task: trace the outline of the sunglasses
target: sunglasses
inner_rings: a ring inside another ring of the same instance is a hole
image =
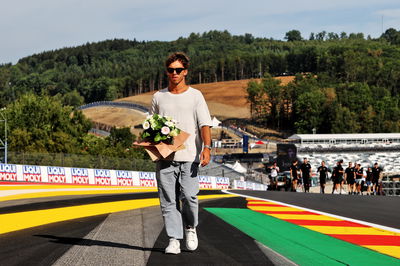
[[[167,68],[167,72],[171,74],[172,74],[176,71],[177,74],[179,75],[182,71],[186,69],[187,68]]]

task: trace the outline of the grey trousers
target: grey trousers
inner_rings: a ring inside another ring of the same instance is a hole
[[[183,226],[189,226],[196,227],[198,223],[198,199],[197,195],[199,191],[199,184],[197,176],[199,163],[187,162],[165,161],[160,160],[157,163],[156,175],[161,208],[167,234],[170,238],[183,239]]]

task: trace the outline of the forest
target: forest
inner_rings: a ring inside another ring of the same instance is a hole
[[[250,82],[247,89],[253,121],[261,126],[298,133],[311,133],[314,128],[317,133],[396,132],[400,130],[400,30],[388,29],[378,38],[365,37],[362,33],[328,32],[312,33],[305,39],[298,30],[292,30],[286,33],[283,40],[255,37],[251,34],[233,35],[226,31],[213,31],[191,34],[173,41],[144,41],[116,39],[47,51],[22,58],[15,64],[0,64],[0,108],[6,107],[6,115],[11,122],[9,130],[11,148],[16,151],[25,150],[35,150],[51,152],[84,153],[97,152],[99,147],[111,147],[117,145],[110,139],[102,141],[93,140],[85,135],[91,124],[77,112],[71,116],[75,108],[85,103],[104,100],[110,100],[160,89],[167,85],[164,62],[169,54],[176,51],[186,52],[191,59],[188,82],[192,84],[243,79],[262,78],[260,83]],[[296,75],[296,80],[284,87],[271,77],[282,75]],[[98,146],[89,148],[97,142],[103,142]],[[127,147],[120,147],[118,155]],[[141,152],[138,157],[146,157]],[[110,154],[115,153],[108,148]]]

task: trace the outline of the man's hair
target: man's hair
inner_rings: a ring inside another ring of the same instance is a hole
[[[185,53],[181,52],[176,52],[172,54],[171,54],[167,59],[164,66],[169,67],[170,64],[176,61],[180,61],[178,62],[182,63],[183,67],[187,69],[189,66],[189,58]]]

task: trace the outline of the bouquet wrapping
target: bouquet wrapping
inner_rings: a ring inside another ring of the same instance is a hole
[[[141,140],[138,142],[134,142],[134,145],[144,147],[146,151],[154,162],[161,159],[166,159],[170,156],[175,152],[179,150],[184,149],[184,143],[189,136],[189,134],[183,131],[176,127],[176,121],[170,117],[154,114],[146,118],[142,124],[144,130],[140,136]]]

